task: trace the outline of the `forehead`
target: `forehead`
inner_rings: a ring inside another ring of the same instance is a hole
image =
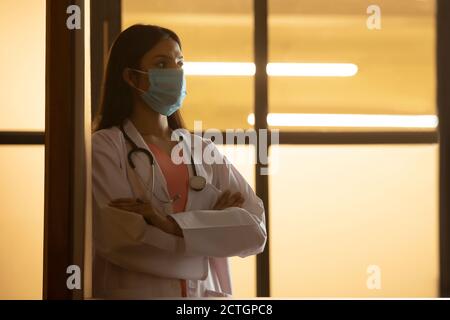
[[[144,61],[148,61],[152,59],[161,55],[168,56],[175,59],[179,58],[182,54],[180,47],[176,41],[170,38],[167,38],[162,40],[144,55],[143,60]]]

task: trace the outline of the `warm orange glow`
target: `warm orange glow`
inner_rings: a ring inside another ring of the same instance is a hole
[[[43,131],[45,124],[45,38],[46,26],[45,22],[46,12],[46,0],[22,0],[18,1],[8,0],[1,0],[0,5],[0,40],[2,44],[0,48],[0,65],[3,75],[0,81],[0,130],[19,131]]]
[[[43,263],[44,200],[44,146],[0,146],[0,192],[2,200],[0,204],[0,299],[42,299]]]
[[[43,264],[44,180],[44,146],[0,146],[0,192],[1,196],[0,209],[0,299],[42,299]],[[9,131],[43,131],[45,119],[45,56],[46,0],[1,0],[0,6],[0,68],[2,75],[0,82],[0,130]]]
[[[274,147],[270,154],[278,160],[277,171],[270,176],[271,256],[271,280],[272,294],[276,297],[438,297],[438,145],[412,145],[370,146],[290,146]],[[371,265],[378,265],[381,269],[381,290],[369,290],[366,284],[368,277],[367,268]]]

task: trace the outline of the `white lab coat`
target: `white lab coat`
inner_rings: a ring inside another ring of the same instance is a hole
[[[220,153],[212,142],[187,132],[183,134],[183,139],[190,139],[192,149],[196,145],[212,148],[224,162],[223,164],[195,164],[197,173],[207,179],[207,187],[199,192],[189,190],[186,211],[174,214],[148,191],[141,181],[143,180],[151,190],[152,180],[151,167],[147,157],[141,153],[135,154],[133,158],[141,180],[128,164],[127,155],[131,148],[117,126],[94,133],[92,138],[93,148],[93,222],[94,256],[93,289],[95,298],[116,299],[142,299],[181,296],[180,279],[187,279],[187,297],[230,297],[232,293],[228,257],[236,256],[245,257],[261,253],[264,249],[267,238],[263,204],[245,180],[232,164]],[[152,202],[155,207],[172,216],[182,229],[184,238],[168,234],[153,226],[147,224],[141,215],[107,206],[110,201],[119,198],[138,198]],[[245,199],[242,208],[234,207],[219,211],[211,210],[221,192],[227,190],[240,191]],[[154,193],[161,199],[167,199],[167,186],[160,167],[156,164]],[[151,151],[131,121],[127,119],[124,123],[124,130],[138,146]],[[200,160],[197,153],[193,152],[196,163]],[[189,172],[192,177],[192,166],[188,165]]]

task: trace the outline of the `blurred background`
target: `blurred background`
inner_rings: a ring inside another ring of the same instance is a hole
[[[270,154],[279,162],[268,182],[270,240],[270,294],[274,297],[435,297],[439,295],[438,198],[438,147],[436,135],[435,0],[341,0],[268,0],[268,47],[270,68],[268,80],[268,127],[300,138],[270,148]],[[254,13],[252,0],[122,0],[119,17],[121,30],[136,23],[155,24],[172,29],[181,37],[185,59],[191,67],[188,77],[188,96],[182,111],[187,127],[193,129],[195,120],[203,120],[203,129],[249,129],[254,127],[255,100],[254,71]],[[44,145],[0,145],[0,299],[42,298],[44,199]],[[0,9],[0,67],[4,75],[0,89],[0,130],[6,132],[43,132],[45,128],[45,64],[46,0],[1,0]],[[257,296],[256,258],[231,258],[235,298],[253,297]],[[254,146],[219,146],[255,188]],[[366,8],[375,3],[381,8],[381,30],[369,30],[366,24],[369,15]],[[377,290],[367,288],[368,266],[377,265],[381,271],[381,288]],[[358,143],[336,143],[335,139],[343,132],[361,138]],[[388,133],[392,141],[373,143],[378,134]],[[196,63],[210,63],[208,76]],[[227,63],[228,75],[219,70],[219,63]],[[397,139],[405,133],[413,133],[408,140]],[[304,75],[306,65],[312,68],[312,74]],[[308,141],[309,136],[321,138]],[[332,76],[326,74],[333,68]]]

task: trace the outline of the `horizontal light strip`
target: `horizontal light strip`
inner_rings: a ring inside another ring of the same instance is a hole
[[[351,77],[357,74],[358,68],[355,64],[345,63],[269,63],[267,67],[267,74],[270,76],[281,76],[304,77]]]
[[[354,64],[346,63],[269,63],[267,66],[267,74],[270,76],[276,76],[281,77],[285,76],[294,77],[350,77],[356,75],[358,71],[358,67]],[[186,62],[184,65],[185,74],[191,76],[254,76],[256,72],[256,67],[254,63],[217,62]]]
[[[366,127],[389,128],[436,128],[438,125],[438,117],[433,115],[373,115],[351,114],[280,114],[272,113],[268,115],[267,121],[269,126],[280,127],[286,126],[305,127]],[[253,113],[248,116],[248,122],[251,126],[255,124],[255,117]]]
[[[256,67],[254,63],[215,62],[185,62],[183,68],[186,75],[195,76],[254,76],[256,72]]]

